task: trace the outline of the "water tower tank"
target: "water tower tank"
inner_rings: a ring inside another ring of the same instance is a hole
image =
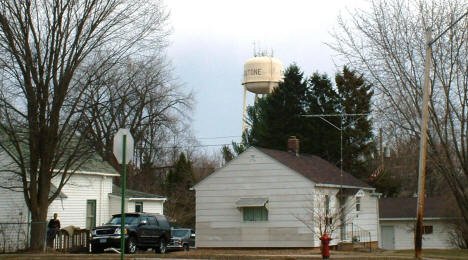
[[[283,81],[283,66],[280,60],[270,57],[262,56],[264,57],[255,57],[250,59],[245,62],[244,67],[244,75],[242,85],[244,85],[248,91],[252,92],[256,94],[264,94],[271,93],[272,90],[279,85],[279,82]]]

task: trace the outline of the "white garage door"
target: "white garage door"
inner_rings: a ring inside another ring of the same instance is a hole
[[[394,227],[392,226],[381,226],[382,242],[382,246],[384,249],[388,249],[391,250],[395,249],[395,236]]]

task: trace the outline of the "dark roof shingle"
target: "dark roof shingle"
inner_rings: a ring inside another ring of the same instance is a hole
[[[337,167],[329,162],[317,156],[308,154],[301,154],[297,157],[294,153],[257,147],[256,148],[293,170],[303,175],[314,182],[320,184],[324,184],[341,185],[359,187],[368,188],[372,188],[372,187],[348,173],[344,171],[343,172],[342,180],[340,174],[341,170]]]
[[[379,218],[416,218],[416,214],[417,198],[412,197],[410,198],[383,198],[379,199]],[[424,213],[424,218],[431,217],[447,217],[446,202],[443,198],[439,197],[431,197],[429,198],[425,198]]]
[[[126,189],[126,198],[160,198],[164,199],[165,198],[164,196],[160,196],[144,192],[128,189]],[[113,184],[112,189],[112,193],[110,194],[117,196],[121,196],[121,187],[117,186],[118,185]]]

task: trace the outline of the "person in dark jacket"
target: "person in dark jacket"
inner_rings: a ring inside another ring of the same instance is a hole
[[[58,218],[58,214],[56,213],[54,213],[54,215],[53,219],[50,220],[48,224],[47,237],[47,241],[49,246],[52,246],[53,242],[54,239],[57,233],[60,229],[60,221]]]

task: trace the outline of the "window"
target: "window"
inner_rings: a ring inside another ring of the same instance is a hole
[[[325,220],[325,225],[332,225],[332,218],[330,217],[326,217]]]
[[[143,212],[143,202],[140,201],[138,202],[139,201],[135,202],[135,212]]]
[[[432,234],[433,232],[433,226],[423,226],[423,234]]]
[[[153,216],[148,216],[148,220],[150,225],[152,225],[159,226],[159,225],[155,217]]]
[[[96,227],[96,200],[87,200],[86,215],[86,229],[90,229],[89,230],[95,227]]]
[[[268,210],[264,207],[244,207],[243,210],[243,220],[246,221],[268,221]]]
[[[330,213],[330,199],[329,195],[325,195],[325,211],[327,218]]]
[[[359,212],[360,212],[361,208],[361,197],[356,197],[356,211]]]

